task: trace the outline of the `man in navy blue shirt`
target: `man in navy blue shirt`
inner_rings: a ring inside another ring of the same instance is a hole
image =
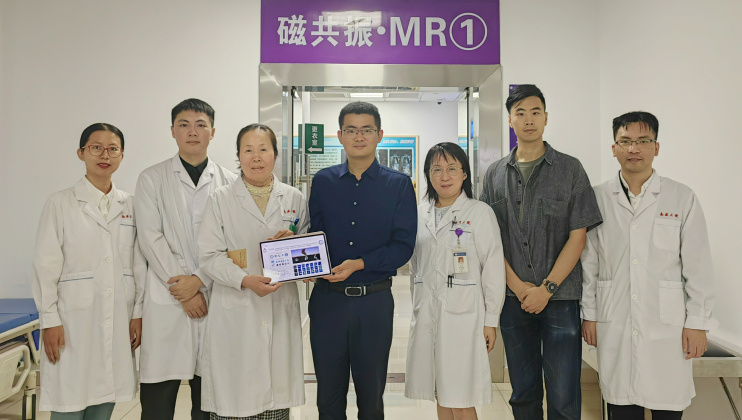
[[[384,419],[382,398],[386,380],[389,353],[391,345],[394,302],[391,293],[391,278],[411,257],[415,243],[417,220],[415,193],[409,176],[379,165],[375,151],[383,136],[380,115],[375,105],[354,101],[340,111],[338,137],[347,155],[347,162],[318,171],[313,181],[309,202],[311,221],[310,231],[322,231],[326,233],[331,260],[336,264],[331,275],[318,279],[309,301],[310,337],[318,385],[317,404],[321,420],[346,419],[347,395],[351,370],[357,397],[358,419]]]

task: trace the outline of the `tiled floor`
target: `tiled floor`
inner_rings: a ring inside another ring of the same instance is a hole
[[[389,372],[397,373],[405,371],[405,367],[411,312],[411,301],[408,277],[399,276],[394,280],[393,291],[395,298],[395,315],[393,340],[389,364]],[[434,402],[407,399],[403,395],[404,383],[389,383],[385,395],[385,415],[387,420],[413,420],[424,419],[428,420],[436,418],[436,407]],[[482,407],[477,407],[480,419],[493,419],[504,420],[513,418],[508,401],[512,390],[507,382],[503,384],[493,384],[493,403]],[[600,420],[600,393],[597,384],[583,384],[582,419],[587,420]],[[306,405],[291,409],[291,420],[313,420],[318,418],[315,402],[316,396],[316,384],[310,383],[305,385],[306,395]],[[112,417],[113,420],[139,420],[141,411],[140,404],[136,401],[117,404]],[[20,394],[0,404],[0,420],[20,420],[21,410]],[[190,418],[190,391],[188,385],[184,384],[180,388],[175,416],[176,420],[186,420]],[[310,346],[306,336],[304,342],[305,372],[313,372]],[[348,418],[356,418],[357,412],[352,386],[349,396]],[[49,420],[49,412],[39,412],[37,416],[38,420]]]
[[[411,400],[404,397],[400,391],[388,391],[385,395],[385,414],[387,420],[430,420],[436,418],[436,408],[434,403],[429,401]],[[493,384],[493,403],[482,407],[476,407],[480,419],[493,419],[502,420],[513,419],[510,408],[507,402],[511,392],[508,384]],[[600,396],[596,385],[583,384],[583,420],[600,420]],[[316,395],[316,384],[306,384],[306,397],[307,403],[303,406],[291,410],[291,420],[313,420],[318,419],[317,409],[314,403]],[[112,420],[139,420],[141,412],[140,404],[136,400],[131,402],[117,404],[113,413]],[[175,420],[190,420],[190,398],[188,385],[181,385],[176,408]],[[17,396],[0,404],[0,419],[7,420],[21,420],[21,401]],[[354,402],[354,396],[352,392],[349,396],[348,418],[353,419],[358,414]],[[49,412],[38,412],[37,420],[49,420]]]

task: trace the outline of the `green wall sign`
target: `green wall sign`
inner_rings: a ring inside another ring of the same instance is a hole
[[[304,140],[304,153],[309,154],[324,154],[324,124],[304,124],[303,136]],[[301,124],[300,126],[300,132],[301,130]]]

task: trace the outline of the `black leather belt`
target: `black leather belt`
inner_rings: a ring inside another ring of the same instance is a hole
[[[392,276],[385,279],[371,284],[363,285],[364,284],[348,285],[341,282],[333,283],[328,283],[328,289],[334,292],[343,293],[347,296],[354,297],[359,297],[390,289],[392,285]]]

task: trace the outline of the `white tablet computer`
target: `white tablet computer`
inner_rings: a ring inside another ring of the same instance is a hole
[[[297,235],[270,241],[260,242],[262,264],[264,269],[264,275],[272,279],[271,283],[292,281],[322,276],[331,274],[331,266],[326,238],[324,232],[314,232],[309,234]]]

